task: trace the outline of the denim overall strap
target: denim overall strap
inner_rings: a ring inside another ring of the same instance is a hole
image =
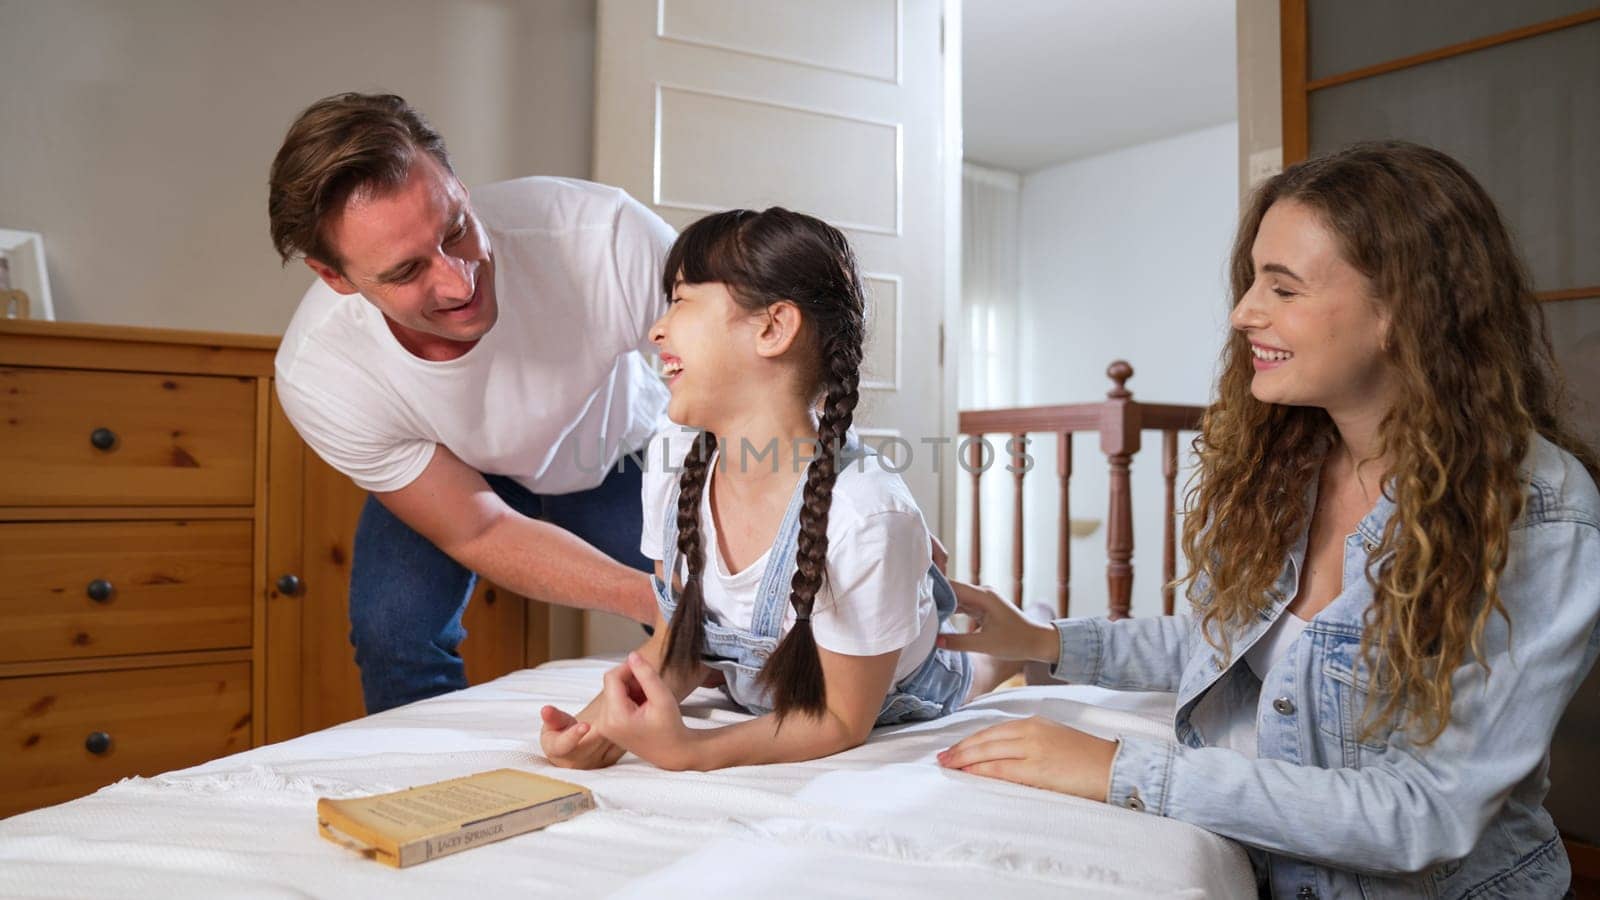
[[[933,592],[938,622],[942,625],[957,611],[957,599],[954,594],[953,587],[944,572],[940,571],[936,565],[930,565],[927,575],[933,579]]]
[[[751,633],[763,637],[779,638],[789,602],[793,573],[796,567],[797,545],[806,479],[802,477],[794,490],[788,507],[768,555],[768,560],[756,598],[750,629]]]
[[[811,464],[808,462],[805,474],[797,485],[768,557],[768,563],[757,595],[751,629],[752,633],[766,637],[779,637],[788,606],[793,574],[797,566],[797,544],[805,487]],[[875,451],[862,444],[854,434],[849,434],[838,462],[840,470],[855,463],[857,459],[875,455]]]
[[[800,512],[802,507],[806,480],[803,476],[795,489],[768,556],[768,562],[758,591],[750,632],[762,637],[779,638],[788,600],[789,588],[795,566]],[[677,549],[677,526],[679,486],[674,484],[663,512],[663,593],[672,607],[676,602],[673,582],[679,560]],[[872,456],[876,453],[852,434],[845,446],[841,466],[854,464],[856,456]],[[707,463],[713,467],[720,463],[720,452]]]
[[[675,483],[670,492],[664,511],[662,560],[663,594],[669,601],[671,606],[676,606],[676,597],[673,585],[676,575],[676,568],[679,561],[677,549],[677,521],[679,486]]]
[[[770,630],[764,628],[763,623],[771,614],[763,616],[763,599],[775,580],[787,585],[782,579],[792,570],[795,553],[795,537],[798,533],[798,522],[804,485],[803,479],[795,489],[773,545],[774,549],[788,546],[787,554],[769,551],[768,562],[759,591],[751,632],[762,636],[777,637],[782,623],[782,607]],[[662,561],[667,596],[675,601],[672,585],[675,568],[679,561],[677,546],[677,526],[679,486],[675,483],[670,492],[664,511]],[[787,566],[779,566],[780,557],[786,557]],[[710,465],[716,465],[715,457]],[[788,600],[785,592],[783,602]]]

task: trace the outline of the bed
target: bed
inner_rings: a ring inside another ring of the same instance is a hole
[[[557,771],[537,755],[536,716],[543,702],[575,709],[592,696],[612,658],[557,661],[467,689],[157,777],[126,779],[78,800],[0,821],[0,897],[273,897],[610,896],[659,898],[685,896],[976,897],[1225,897],[1254,895],[1250,866],[1239,845],[1177,821],[940,769],[932,756],[962,736],[1006,718],[1041,714],[1099,734],[1170,735],[1171,695],[1112,692],[1085,686],[1025,687],[999,691],[940,721],[881,729],[862,748],[808,763],[689,773],[662,772],[630,755],[610,769],[586,772]],[[501,766],[551,774],[592,787],[599,808],[566,823],[403,870],[388,869],[318,837],[315,825],[315,799],[386,791]],[[683,706],[693,725],[724,724],[744,717],[714,691],[702,688]]]

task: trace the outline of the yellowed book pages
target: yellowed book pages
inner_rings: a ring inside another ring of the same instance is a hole
[[[352,799],[318,798],[317,809],[319,833],[327,839],[394,867],[403,867],[548,826],[595,807],[591,791],[583,786],[517,770],[499,769],[396,792]]]

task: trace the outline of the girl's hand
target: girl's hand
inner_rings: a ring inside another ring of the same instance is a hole
[[[974,631],[966,634],[940,634],[937,639],[938,646],[957,651],[979,652],[1007,660],[1041,661],[1054,665],[1059,657],[1059,641],[1055,627],[1031,621],[1024,616],[1021,610],[1001,597],[991,589],[951,581],[957,601],[957,610],[971,617],[976,627]]]
[[[633,652],[622,665],[606,672],[602,694],[603,706],[597,725],[612,741],[662,769],[681,770],[692,767],[694,734],[683,721],[677,698],[651,665],[639,653]]]
[[[542,728],[540,738],[542,752],[552,764],[562,768],[591,769],[612,765],[625,751],[599,734],[589,722],[584,722],[553,706],[546,705],[541,710]]]
[[[938,537],[929,533],[932,564],[942,573],[947,572],[948,558],[948,552]]]
[[[937,756],[940,766],[1103,802],[1107,797],[1117,744],[1037,716],[993,726],[971,735]]]

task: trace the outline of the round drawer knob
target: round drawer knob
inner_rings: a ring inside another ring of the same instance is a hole
[[[277,581],[276,585],[278,593],[285,596],[296,596],[300,594],[303,589],[303,583],[299,576],[292,574],[284,574]]]
[[[102,755],[109,751],[113,742],[110,735],[103,731],[95,731],[88,735],[85,741],[85,747],[91,754]]]
[[[86,589],[87,596],[94,601],[100,603],[107,603],[115,593],[114,585],[106,579],[95,579],[90,582]]]
[[[116,444],[118,440],[117,434],[108,428],[95,428],[90,435],[91,444],[96,448],[103,451],[111,450]]]

